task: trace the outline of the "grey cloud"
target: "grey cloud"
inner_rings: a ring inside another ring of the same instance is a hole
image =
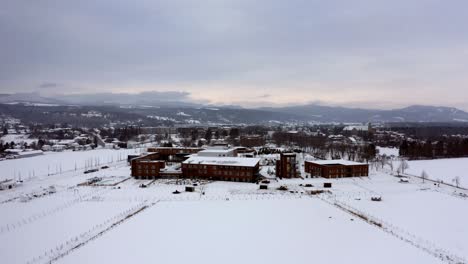
[[[57,83],[49,82],[44,82],[46,83],[41,83],[39,86],[39,88],[57,88],[59,85]]]
[[[295,85],[308,86],[311,82],[325,85],[308,88],[312,92],[300,91],[313,100],[317,90],[346,91],[366,86],[376,90],[405,92],[409,87],[424,87],[429,95],[442,88],[457,93],[468,83],[466,76],[468,55],[467,2],[460,0],[447,2],[433,0],[397,1],[369,0],[345,1],[294,0],[290,1],[272,0],[251,1],[247,0],[207,0],[202,2],[194,0],[76,1],[72,3],[65,1],[42,0],[38,1],[7,1],[0,12],[0,90],[27,90],[44,80],[52,80],[64,87],[74,87],[73,91],[87,93],[95,87],[100,87],[98,91],[132,91],[138,87],[151,90],[155,87],[189,87],[184,84],[196,84],[200,87],[215,82],[219,87],[239,85],[238,93],[248,96],[251,90],[241,85],[270,87],[270,94],[288,93]],[[185,88],[191,93],[198,94],[197,88]],[[363,98],[348,98],[357,102]],[[398,104],[399,97],[391,98]],[[439,100],[434,94],[432,100]],[[273,96],[262,98],[272,100]]]

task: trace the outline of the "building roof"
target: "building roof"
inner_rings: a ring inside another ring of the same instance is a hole
[[[43,153],[43,151],[41,150],[31,150],[29,151],[25,151],[17,153],[20,156],[38,155],[42,155]]]
[[[355,126],[348,126],[344,127],[343,131],[350,131],[354,130],[361,131],[367,131],[369,130],[369,126],[365,125],[357,125]]]
[[[346,160],[340,159],[336,159],[338,160],[323,160],[305,161],[308,162],[313,163],[321,165],[336,165],[334,164],[343,165],[367,165],[366,163],[362,163]]]
[[[192,147],[181,147],[177,146],[175,147],[149,147],[152,149],[172,149],[185,150],[189,149],[194,150],[199,150],[204,148]]]
[[[254,167],[260,162],[260,158],[251,158],[229,157],[214,157],[194,156],[190,156],[190,158],[189,158],[182,163],[185,164],[201,164],[208,165],[231,166]]]
[[[223,149],[214,148],[210,149],[206,149],[199,152],[198,153],[198,154],[203,153],[228,153],[234,151],[234,149]]]

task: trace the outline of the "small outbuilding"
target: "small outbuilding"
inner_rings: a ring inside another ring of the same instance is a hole
[[[186,192],[195,192],[195,187],[193,186],[186,186],[185,189]]]

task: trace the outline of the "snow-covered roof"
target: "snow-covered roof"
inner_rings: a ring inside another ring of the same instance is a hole
[[[214,157],[194,156],[190,156],[190,158],[189,158],[182,163],[185,164],[199,164],[210,165],[231,166],[255,167],[260,161],[260,159],[258,158],[251,158],[229,157]]]
[[[321,165],[331,165],[335,164],[346,165],[367,165],[366,163],[362,163],[346,160],[342,159],[339,159],[335,160],[322,160],[306,161],[309,162]]]
[[[199,152],[198,153],[198,154],[211,153],[229,153],[234,151],[234,149],[218,149],[214,148],[216,149],[206,149]]]
[[[354,130],[361,131],[368,131],[369,127],[368,126],[364,126],[362,125],[360,126],[348,126],[344,127],[343,131],[350,131]]]
[[[151,148],[160,149],[174,149],[185,150],[190,149],[197,150],[202,148],[192,147],[182,147],[176,146],[174,147],[153,147]]]

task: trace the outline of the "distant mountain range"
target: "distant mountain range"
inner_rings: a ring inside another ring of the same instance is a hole
[[[140,94],[116,94],[106,93],[87,95],[73,95],[59,96],[54,98],[41,96],[37,93],[0,94],[0,103],[12,105],[18,104],[37,107],[74,105],[75,106],[84,106],[88,109],[93,106],[100,107],[116,107],[132,113],[148,117],[170,120],[176,120],[176,122],[199,123],[228,123],[236,124],[240,123],[251,124],[296,122],[329,123],[329,122],[342,123],[389,122],[468,122],[468,113],[458,109],[449,107],[424,106],[418,105],[410,106],[405,108],[389,110],[366,109],[326,106],[314,104],[284,107],[267,107],[252,109],[246,109],[236,106],[215,106],[192,102],[186,98],[184,93],[174,92],[152,92]],[[182,100],[177,100],[179,96]]]
[[[262,110],[267,110],[303,116],[310,120],[321,122],[468,122],[468,113],[458,109],[449,107],[442,107],[415,105],[400,109],[384,110],[366,109],[339,107],[326,106],[310,104],[310,105],[295,106],[279,108],[262,108]]]

